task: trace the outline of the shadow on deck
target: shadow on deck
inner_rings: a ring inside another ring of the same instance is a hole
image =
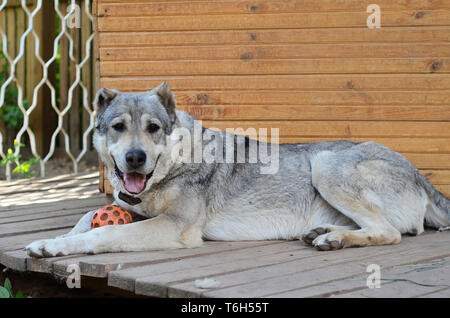
[[[331,252],[319,252],[296,241],[216,242],[207,242],[200,248],[143,252],[115,253],[92,255],[75,255],[42,259],[28,258],[22,248],[36,239],[51,238],[67,232],[85,212],[109,203],[106,197],[98,192],[98,173],[60,176],[55,178],[8,182],[0,182],[0,263],[13,270],[35,275],[64,279],[70,274],[66,268],[72,264],[78,264],[82,275],[81,284],[100,280],[107,289],[124,291],[128,295],[139,295],[163,297],[450,297],[450,232],[438,233],[431,231],[417,237],[404,237],[400,245],[349,249]],[[366,284],[369,274],[366,267],[374,263],[381,267],[381,288],[369,289]],[[200,289],[194,281],[204,278],[214,279],[218,285],[214,288]]]

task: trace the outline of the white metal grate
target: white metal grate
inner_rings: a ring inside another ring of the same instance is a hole
[[[54,155],[57,136],[63,133],[65,147],[65,151],[72,162],[74,173],[78,171],[78,164],[88,150],[88,137],[94,127],[94,120],[93,111],[89,104],[89,92],[81,77],[81,71],[84,65],[92,59],[91,48],[94,37],[94,32],[91,26],[90,36],[86,39],[84,57],[79,61],[74,55],[74,48],[76,44],[69,31],[68,25],[71,25],[75,14],[79,14],[79,8],[75,0],[71,0],[66,13],[61,12],[60,0],[54,0],[54,8],[56,15],[60,22],[60,29],[53,42],[53,55],[46,61],[40,56],[40,39],[34,28],[34,20],[36,15],[42,8],[42,0],[36,0],[36,6],[30,11],[26,0],[21,0],[21,7],[26,15],[28,21],[26,29],[20,37],[20,42],[17,56],[9,56],[8,51],[8,38],[4,30],[0,26],[0,32],[2,39],[2,50],[9,67],[9,76],[0,88],[0,108],[5,104],[5,89],[14,81],[18,91],[17,106],[23,114],[23,124],[15,138],[19,142],[15,145],[14,154],[18,155],[21,151],[20,142],[25,132],[28,134],[31,152],[34,157],[39,157],[36,148],[36,140],[35,135],[29,124],[31,114],[38,105],[38,92],[45,84],[51,91],[51,106],[57,115],[58,123],[56,128],[52,135],[49,151],[40,162],[40,170],[41,176],[45,176],[45,166],[49,159]],[[75,67],[75,77],[68,90],[67,105],[57,105],[56,91],[49,78],[49,68],[55,62],[58,52],[58,45],[63,37],[67,38],[69,45],[69,58]],[[23,87],[17,79],[16,68],[21,59],[23,59],[28,36],[34,36],[34,55],[42,67],[42,79],[34,86],[32,100],[27,110],[24,106],[24,96]],[[70,136],[63,126],[64,116],[67,115],[73,104],[73,97],[74,91],[77,87],[81,88],[83,109],[89,116],[89,126],[85,128],[82,137],[82,149],[77,156],[72,153],[70,145]],[[87,23],[93,24],[94,19],[91,13],[91,4],[89,0],[83,0],[85,13],[88,18]],[[5,159],[5,152],[3,148],[3,136],[0,131],[0,156]],[[11,179],[11,166],[7,163],[6,174],[7,180]],[[0,12],[7,7],[8,1],[2,0],[0,7]]]

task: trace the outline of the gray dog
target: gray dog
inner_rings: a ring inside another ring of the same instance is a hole
[[[450,226],[450,200],[436,190],[424,176],[402,155],[376,143],[344,141],[297,144],[283,144],[276,147],[279,161],[274,173],[261,173],[266,164],[260,161],[243,163],[236,149],[244,149],[244,159],[250,160],[252,143],[260,147],[269,145],[227,133],[201,128],[199,134],[193,133],[198,122],[186,113],[176,110],[176,101],[168,85],[163,84],[145,93],[124,93],[109,89],[102,89],[97,93],[95,104],[97,111],[94,144],[108,170],[108,177],[115,189],[114,203],[149,219],[120,226],[107,226],[90,230],[90,221],[94,211],[88,212],[68,234],[52,239],[36,241],[26,247],[30,256],[47,257],[81,253],[99,253],[174,248],[188,248],[200,246],[204,239],[234,241],[241,240],[300,239],[320,250],[333,250],[345,247],[396,244],[401,241],[401,234],[417,235],[424,231],[424,224],[438,229]],[[205,149],[214,145],[213,162],[195,161],[192,153],[201,148]],[[190,138],[181,138],[180,129],[190,133]],[[226,156],[235,162],[222,160]],[[191,160],[179,160],[181,156]]]

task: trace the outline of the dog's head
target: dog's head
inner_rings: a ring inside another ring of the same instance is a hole
[[[149,187],[155,174],[160,161],[167,160],[161,158],[168,147],[167,142],[177,120],[175,108],[177,103],[167,83],[163,82],[161,85],[145,93],[126,93],[115,90],[103,88],[99,90],[94,101],[94,107],[96,111],[96,129],[93,137],[94,145],[108,169],[108,176],[113,186],[122,192],[137,196]]]

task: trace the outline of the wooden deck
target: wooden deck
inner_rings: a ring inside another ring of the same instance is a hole
[[[85,174],[32,181],[0,182],[0,263],[13,270],[44,273],[59,278],[67,276],[67,265],[78,264],[84,277],[104,278],[107,284],[140,295],[164,297],[450,297],[450,232],[437,233],[430,231],[418,237],[405,237],[400,245],[349,249],[332,252],[319,252],[296,241],[220,242],[206,242],[202,248],[128,253],[113,253],[97,255],[76,255],[43,259],[33,259],[26,256],[23,247],[34,240],[54,237],[68,231],[86,211],[108,203],[107,198],[98,192],[98,174]],[[367,289],[366,282],[369,275],[366,271],[369,264],[381,265],[381,289]],[[207,289],[198,288],[196,280],[211,277],[219,286]]]

